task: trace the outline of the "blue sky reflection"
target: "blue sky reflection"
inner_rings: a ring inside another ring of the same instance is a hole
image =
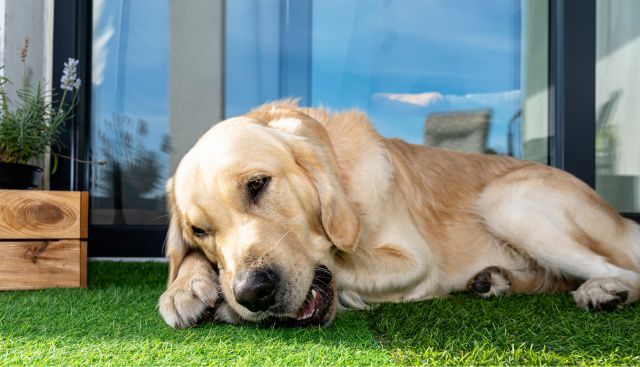
[[[488,146],[500,153],[507,153],[507,128],[509,120],[518,112],[520,104],[521,1],[505,0],[324,0],[312,1],[311,40],[311,77],[309,84],[312,105],[322,105],[337,109],[359,108],[368,112],[380,132],[387,137],[399,137],[414,143],[423,143],[423,122],[429,113],[435,112],[490,108],[493,114]],[[282,57],[279,41],[282,36],[280,23],[299,19],[286,20],[286,2],[275,0],[235,0],[227,4],[226,116],[237,115],[260,103],[283,97],[278,59]]]
[[[494,110],[488,146],[501,153],[506,153],[508,122],[520,107],[521,2],[511,0],[323,0],[311,2],[312,16],[311,24],[312,40],[310,91],[312,105],[324,105],[334,109],[359,108],[368,112],[377,128],[386,136],[402,138],[415,143],[422,143],[424,120],[430,112],[488,108]],[[168,1],[146,0],[94,0],[93,99],[93,153],[99,156],[103,147],[97,137],[105,121],[116,115],[125,115],[134,120],[144,119],[149,125],[148,133],[140,143],[158,152],[168,131],[168,65],[169,45]],[[281,23],[286,21],[282,8],[284,0],[235,0],[227,2],[226,79],[225,109],[227,116],[237,115],[258,104],[282,97],[279,74]]]

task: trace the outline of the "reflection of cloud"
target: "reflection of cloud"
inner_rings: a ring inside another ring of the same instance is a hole
[[[425,107],[439,104],[462,105],[484,105],[491,106],[504,103],[518,101],[520,97],[520,90],[513,90],[504,92],[488,93],[479,93],[460,95],[443,95],[438,92],[410,93],[377,93],[372,96],[376,100],[384,100],[397,102],[420,107]]]
[[[380,98],[398,102],[410,104],[423,107],[439,102],[443,99],[443,95],[437,92],[428,92],[424,93],[413,94],[405,93],[376,93],[373,98]]]
[[[102,29],[98,30],[99,25],[102,17],[105,3],[105,0],[95,0],[93,7],[93,33],[94,35],[92,51],[93,55],[92,68],[92,83],[97,86],[101,85],[104,79],[104,73],[106,66],[108,51],[107,44],[113,35],[115,31],[113,24],[112,18],[109,18],[108,22]]]
[[[461,95],[449,95],[445,96],[446,100],[451,103],[463,103],[463,102],[480,104],[487,105],[492,105],[510,102],[518,101],[521,94],[521,90],[513,90],[509,91],[500,92],[492,93],[481,93]]]

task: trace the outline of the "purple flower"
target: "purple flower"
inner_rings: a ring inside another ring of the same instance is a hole
[[[63,74],[61,78],[61,88],[67,91],[73,91],[74,89],[78,89],[81,85],[81,81],[78,77],[77,72],[77,67],[79,62],[77,59],[69,58],[67,62],[64,65]]]

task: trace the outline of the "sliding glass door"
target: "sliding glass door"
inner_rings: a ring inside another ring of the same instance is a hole
[[[53,186],[91,191],[90,256],[161,256],[167,220],[164,185],[185,153],[202,133],[224,118],[241,114],[264,102],[287,97],[299,98],[302,105],[338,109],[357,108],[366,112],[382,135],[440,148],[505,155],[554,165],[572,172],[599,191],[615,207],[633,217],[640,209],[639,120],[635,96],[640,92],[637,9],[636,0],[410,0],[259,0],[135,0],[71,0],[55,4],[54,60],[74,55],[81,60],[82,79],[89,80],[75,118],[65,133],[65,149],[73,156],[93,163],[62,162]]]

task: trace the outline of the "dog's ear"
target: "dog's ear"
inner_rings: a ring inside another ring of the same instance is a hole
[[[344,251],[356,251],[360,230],[360,223],[358,215],[346,195],[339,175],[338,166],[332,145],[325,129],[321,124],[308,116],[301,113],[291,116],[273,120],[269,123],[270,127],[286,132],[286,139],[291,149],[296,162],[306,173],[314,183],[319,199],[321,223],[325,232],[332,243],[338,248]]]
[[[171,218],[166,238],[165,247],[165,255],[169,261],[169,275],[167,285],[170,285],[176,278],[181,264],[188,251],[188,246],[181,229],[179,215],[175,204],[174,193],[173,177],[168,180],[166,188],[168,207]]]
[[[360,222],[356,212],[344,193],[342,186],[333,173],[327,171],[322,168],[313,167],[314,159],[305,163],[303,158],[300,162],[309,166],[308,172],[316,184],[320,205],[320,209],[321,221],[326,234],[334,245],[338,248],[344,251],[355,251],[357,247],[358,243],[360,228]]]

